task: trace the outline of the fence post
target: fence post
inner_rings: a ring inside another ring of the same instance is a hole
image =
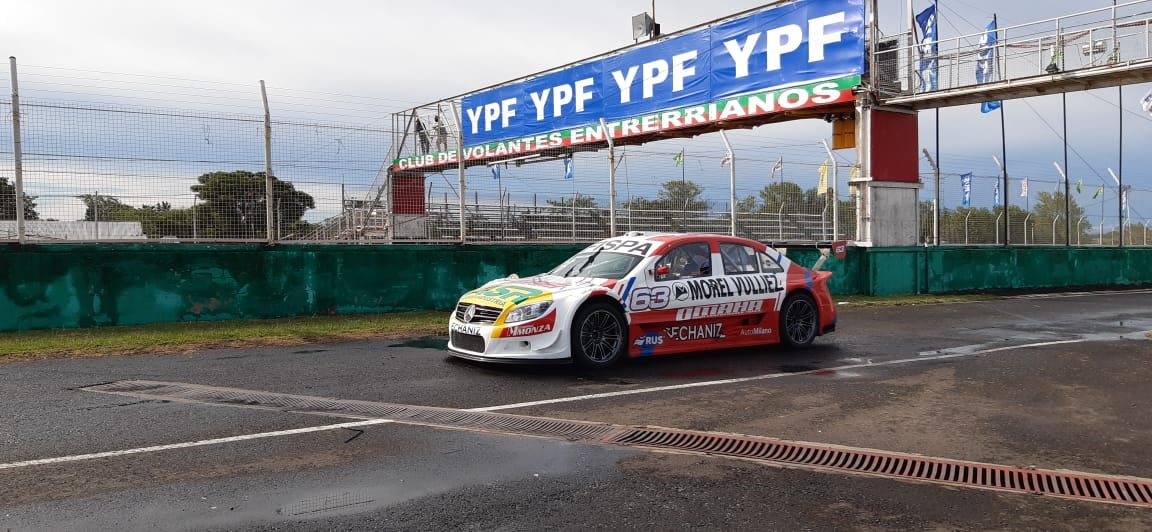
[[[193,196],[192,214],[193,228],[193,242],[198,244],[198,223],[197,216],[198,196]]]
[[[616,207],[616,181],[615,172],[616,168],[615,157],[614,142],[612,132],[607,126],[605,118],[600,118],[601,130],[604,134],[609,146],[609,198],[610,202],[609,209],[609,218],[610,232],[609,236],[613,237],[617,235]]]
[[[838,165],[833,152],[825,139],[821,139],[832,166],[832,191],[831,195],[833,202],[832,208],[833,212],[832,241],[838,240],[839,209],[838,206]]]
[[[457,124],[462,125],[458,129],[458,145],[457,149],[458,169],[459,202],[460,218],[459,236],[461,244],[466,243],[467,234],[466,225],[466,211],[465,155],[463,117],[461,110],[456,101],[452,101],[452,108],[453,112],[456,116]]]
[[[14,178],[17,231],[17,237],[20,244],[25,243],[25,226],[23,184],[22,149],[20,119],[19,96],[17,77],[17,66],[15,57],[10,55],[10,63],[12,94],[12,117],[14,160]]]
[[[272,146],[270,112],[265,84],[264,80],[260,80],[260,87],[264,110],[265,150],[266,165],[265,170],[266,178],[265,182],[266,230],[266,239],[269,244],[274,243],[274,227],[272,199],[273,195]]]
[[[929,153],[926,148],[922,150],[925,157],[933,169],[935,187],[933,203],[933,245],[939,246],[941,240],[940,229],[940,206],[941,202],[940,193],[940,182],[941,176],[940,169],[933,157]]]
[[[736,236],[737,232],[736,221],[737,217],[736,196],[736,176],[734,154],[732,146],[729,141],[724,130],[720,130],[720,135],[725,145],[730,168],[730,232],[731,236]]]

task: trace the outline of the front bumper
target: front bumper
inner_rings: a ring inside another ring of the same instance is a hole
[[[569,365],[573,362],[571,358],[544,359],[522,358],[494,357],[484,356],[462,351],[455,350],[450,347],[449,352],[452,356],[466,360],[484,363],[514,365]]]
[[[514,337],[499,337],[500,328],[492,325],[471,325],[458,322],[453,318],[450,324],[448,348],[453,356],[476,361],[515,364],[564,364],[572,362],[567,333],[556,327],[550,327],[547,332]]]

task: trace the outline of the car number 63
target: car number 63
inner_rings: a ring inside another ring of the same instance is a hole
[[[670,301],[671,289],[668,287],[656,287],[654,288],[638,288],[633,291],[629,303],[629,308],[633,311],[654,310],[666,308]]]

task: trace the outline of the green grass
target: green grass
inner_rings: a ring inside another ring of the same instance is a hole
[[[35,358],[55,356],[84,356],[148,352],[153,353],[187,352],[205,348],[304,344],[309,343],[374,338],[401,338],[446,333],[449,312],[413,312],[391,314],[204,322],[193,322],[79,329],[25,331],[0,333],[0,358]]]
[[[886,306],[899,306],[933,304],[953,303],[994,300],[998,297],[993,295],[972,294],[956,295],[937,295],[928,294],[924,295],[876,296],[833,296],[834,302],[843,303],[847,306],[867,307]]]
[[[446,334],[449,312],[410,312],[404,313],[256,320],[187,322],[133,326],[11,332],[0,333],[0,358],[13,359],[141,353],[180,353],[212,348],[288,345],[376,338],[407,338]],[[877,297],[861,296],[843,296],[833,298],[842,308],[915,305],[990,300],[996,296],[976,295],[918,295]]]

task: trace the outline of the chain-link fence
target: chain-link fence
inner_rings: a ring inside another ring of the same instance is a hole
[[[921,241],[932,244],[938,222],[940,245],[1010,245],[1149,246],[1149,218],[1136,207],[1152,196],[1152,191],[1136,189],[1126,184],[1122,195],[1117,181],[1108,176],[1065,180],[1061,178],[1010,177],[1006,195],[1002,175],[941,174],[940,187],[940,209],[934,209],[935,178],[933,174],[922,175],[925,186],[921,196]]]
[[[462,181],[455,165],[395,176],[390,170],[397,141],[420,153],[457,148],[459,131],[453,109],[427,109],[419,115],[422,125],[384,123],[398,115],[388,105],[362,104],[347,111],[376,119],[364,123],[314,119],[306,105],[316,105],[314,115],[331,116],[343,103],[312,96],[295,99],[284,89],[270,89],[267,118],[256,86],[207,86],[186,80],[143,79],[33,67],[21,76],[18,117],[11,98],[0,99],[5,124],[0,129],[0,240],[87,242],[142,241],[177,242],[454,242],[465,241],[587,242],[624,231],[677,231],[732,232],[735,211],[735,233],[767,241],[813,241],[855,237],[855,202],[847,185],[855,154],[839,153],[834,163],[819,140],[800,143],[749,132],[731,132],[732,154],[715,133],[681,141],[604,149],[564,148],[466,170]],[[23,236],[16,222],[16,153],[12,122],[19,118],[24,219]],[[615,169],[615,191],[610,190],[610,170]]]
[[[820,143],[812,143],[803,155],[794,152],[789,160],[756,159],[764,147],[750,148],[747,160],[734,148],[737,169],[734,184],[725,152],[659,151],[655,145],[616,148],[615,212],[609,175],[610,159],[607,150],[588,152],[557,150],[530,163],[517,161],[472,167],[464,171],[465,194],[461,202],[459,169],[428,174],[423,198],[393,194],[402,204],[392,204],[397,216],[396,237],[414,240],[451,241],[460,239],[461,208],[467,240],[489,241],[584,242],[610,236],[614,220],[616,233],[635,231],[672,231],[730,233],[732,229],[732,190],[736,192],[736,234],[766,241],[817,241],[855,236],[855,206],[847,186],[851,165],[841,162],[836,170],[819,159]],[[831,193],[833,174],[839,176],[841,200],[837,206]],[[818,191],[822,171],[827,176],[823,194]],[[708,137],[696,141],[704,151]],[[403,177],[393,177],[394,185]]]
[[[342,111],[373,116],[378,124],[392,113],[378,102],[332,101],[301,91],[273,90],[271,100],[282,105],[275,114],[265,115],[259,87],[37,67],[29,67],[20,80],[20,95],[0,100],[4,126],[0,128],[0,240],[64,241],[261,242],[285,240],[333,240],[351,233],[342,221],[357,198],[363,198],[386,157],[392,131],[374,124],[332,120]],[[23,231],[17,221],[15,120],[20,123],[19,152],[24,218]],[[323,101],[309,113],[299,119],[301,107]]]
[[[24,240],[36,242],[152,241],[157,242],[522,242],[582,243],[629,231],[695,231],[736,234],[770,242],[807,242],[857,238],[854,150],[829,151],[819,139],[828,124],[815,123],[810,135],[774,139],[771,128],[728,131],[728,144],[717,133],[637,145],[555,147],[464,169],[450,162],[410,173],[389,171],[398,153],[434,153],[458,148],[457,109],[421,109],[428,147],[411,124],[392,124],[408,104],[270,89],[267,121],[257,86],[201,86],[185,80],[109,81],[111,75],[88,77],[76,72],[32,67],[20,99]],[[1020,196],[1023,176],[1012,175],[1007,194],[998,175],[972,175],[966,200],[959,173],[942,174],[939,209],[934,207],[935,181],[931,171],[921,174],[921,242],[935,243],[937,210],[941,245],[1062,245],[1147,245],[1148,220],[1138,208],[1152,191],[1128,189],[1123,198],[1110,176],[1072,177],[1069,209],[1064,208],[1063,181],[1057,176],[1033,172],[1028,195]],[[18,241],[21,236],[16,220],[14,110],[11,98],[0,98],[0,241]],[[144,87],[152,98],[123,97]]]

